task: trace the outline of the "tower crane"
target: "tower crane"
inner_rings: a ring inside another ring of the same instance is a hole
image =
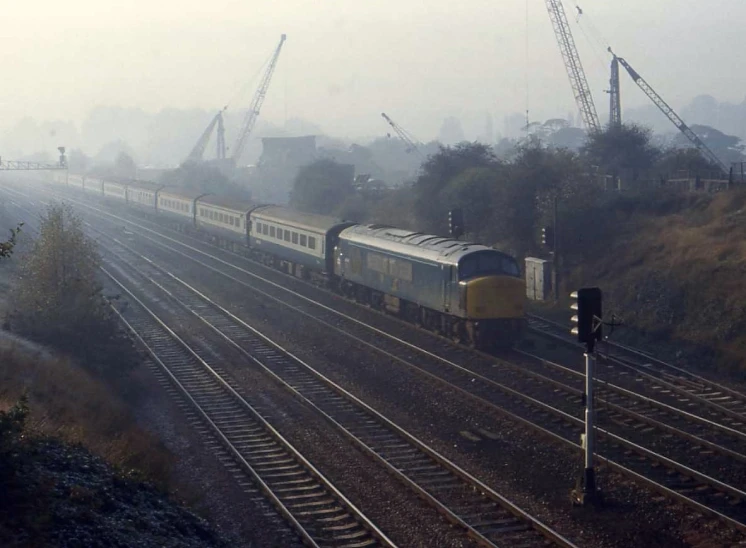
[[[619,62],[618,57],[614,56],[611,63],[611,67],[610,88],[609,92],[610,96],[610,112],[609,127],[618,127],[622,125],[621,102],[621,93],[619,73]]]
[[[185,162],[201,162],[205,151],[216,125],[218,129],[217,150],[217,159],[225,159],[225,146],[223,120],[223,112],[228,108],[226,106],[216,114],[202,134],[188,156]]]
[[[721,169],[724,174],[728,174],[730,170],[695,133],[663,99],[629,64],[625,59],[616,56],[609,47],[609,51],[627,71],[632,79],[638,86],[668,118],[694,145],[706,159]]]
[[[563,5],[561,0],[545,0],[546,4],[556,37],[570,81],[575,100],[581,113],[584,124],[589,132],[598,132],[601,128],[598,116],[592,96],[567,18]]]
[[[414,151],[420,156],[424,158],[424,156],[415,143],[416,139],[412,136],[405,130],[395,122],[385,113],[381,113],[381,115],[385,120],[394,130],[399,137],[407,146],[407,152]]]
[[[286,39],[286,35],[282,33],[280,41],[274,52],[268,66],[256,91],[251,104],[247,112],[235,145],[233,149],[231,158],[236,165],[244,151],[246,144],[258,117],[279,58],[282,47]]]

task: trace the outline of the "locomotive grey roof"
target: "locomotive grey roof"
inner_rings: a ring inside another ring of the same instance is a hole
[[[210,194],[199,199],[197,203],[202,204],[209,205],[218,207],[235,212],[246,213],[255,208],[257,204],[243,200],[238,200],[216,195]]]
[[[344,229],[340,234],[340,239],[379,249],[445,264],[456,265],[460,259],[469,254],[479,251],[498,251],[485,245],[460,241],[448,238],[380,225],[357,225]]]
[[[338,218],[314,214],[297,212],[291,209],[279,206],[263,206],[252,212],[252,218],[256,217],[259,220],[274,221],[280,223],[297,227],[312,231],[326,232],[332,228],[339,225],[349,225],[350,223]]]

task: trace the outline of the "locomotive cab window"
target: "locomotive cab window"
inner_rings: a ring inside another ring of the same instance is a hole
[[[504,275],[516,277],[520,277],[520,272],[516,262],[511,258],[500,253],[486,251],[488,252],[475,253],[463,258],[459,263],[459,277],[461,280],[477,276],[492,275]]]

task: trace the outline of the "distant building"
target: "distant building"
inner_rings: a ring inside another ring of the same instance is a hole
[[[298,137],[262,138],[262,153],[252,179],[252,188],[254,196],[259,201],[282,204],[287,202],[296,176],[300,168],[313,162],[317,158],[316,136]]]
[[[316,136],[304,136],[302,137],[296,137],[262,138],[262,153],[259,162],[259,167],[270,166],[289,166],[300,167],[313,161],[316,156]]]

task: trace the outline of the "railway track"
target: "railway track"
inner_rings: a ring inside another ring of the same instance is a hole
[[[742,503],[746,493],[732,486],[603,429],[597,429],[603,443],[604,453],[600,455],[600,461],[617,471],[633,478],[673,499],[685,502],[699,511],[711,514],[742,530],[746,528],[739,516],[743,510]],[[400,357],[401,350],[387,350],[388,346],[379,341],[374,345],[362,338],[357,341],[410,367],[414,367],[437,381],[442,382],[498,412],[524,424],[579,451],[581,447],[572,440],[578,440],[584,426],[581,419],[544,402],[546,393],[538,397],[527,396],[525,383],[521,391],[494,380],[491,376],[504,377],[507,370],[498,368],[487,377],[416,347],[420,354],[431,357],[426,366],[421,362],[416,365]],[[350,336],[348,325],[344,330],[325,322],[325,327]],[[362,337],[369,326],[354,323]],[[698,444],[683,444],[684,449],[698,448]],[[400,340],[393,345],[404,344],[409,347],[416,348]],[[495,397],[496,390],[502,393],[502,397]],[[505,396],[513,403],[506,405]],[[246,289],[258,290],[245,284]],[[701,457],[710,458],[706,452]],[[307,313],[295,308],[295,312]]]
[[[339,546],[354,547],[395,545],[374,524],[341,493],[240,395],[217,369],[205,362],[193,348],[181,338],[152,310],[139,299],[112,273],[103,268],[104,273],[125,293],[133,304],[123,313],[117,312],[124,323],[207,426],[229,452],[239,466],[252,480],[293,528],[304,544],[311,546]]]
[[[574,546],[569,541],[397,425],[292,354],[186,283],[120,243],[114,242],[110,249],[118,255],[127,254],[126,268],[147,279],[173,300],[242,353],[245,357],[313,408],[356,445],[421,497],[434,506],[450,521],[460,526],[475,540],[485,546]]]
[[[628,385],[644,383],[649,391],[655,394],[656,398],[686,411],[698,406],[710,419],[717,420],[732,428],[746,432],[746,395],[737,391],[631,348],[605,340],[599,355],[600,360],[607,364],[607,375],[617,381]],[[529,315],[529,326],[533,332],[579,350],[584,348],[570,336],[567,326],[533,315]]]
[[[314,303],[326,313],[357,323],[361,336],[353,335],[363,344],[371,345],[410,367],[416,367],[426,374],[459,390],[465,395],[546,435],[555,440],[579,450],[575,441],[580,431],[580,421],[571,415],[499,383],[484,375],[476,375],[471,371],[393,336],[318,304]],[[718,517],[744,531],[742,518],[743,492],[695,470],[606,431],[599,430],[599,434],[609,442],[600,460],[616,470],[670,497],[686,503],[698,510]],[[246,281],[239,280],[236,276],[244,276],[255,281],[261,277],[205,252],[166,236],[160,237],[192,252],[192,256],[173,248],[169,249],[254,290]],[[384,335],[395,345],[403,345],[410,350],[415,350],[432,361],[425,366],[420,363],[416,365],[400,358],[401,349],[390,353],[383,349],[380,336],[374,345],[367,341],[363,331]],[[496,390],[509,398],[513,405],[505,405],[505,398],[494,400]],[[144,234],[140,235],[159,246],[171,247]],[[211,266],[195,258],[195,255],[211,259]],[[149,234],[156,234],[151,229],[141,227]],[[295,310],[307,315],[311,314],[296,307]],[[263,281],[280,288],[277,283]],[[309,302],[313,301],[307,297],[299,296]],[[222,270],[224,266],[231,274]],[[335,326],[326,325],[338,330]]]

